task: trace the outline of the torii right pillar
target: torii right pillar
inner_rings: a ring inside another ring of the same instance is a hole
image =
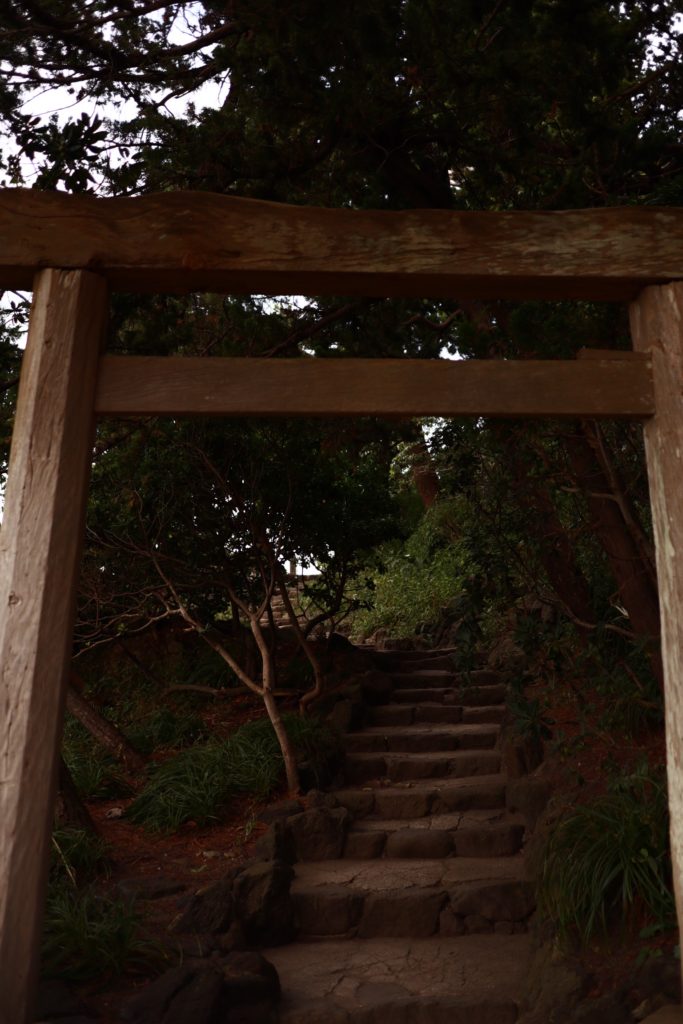
[[[664,669],[666,739],[672,863],[679,932],[683,937],[683,282],[647,287],[631,305],[631,331],[635,350],[652,354],[655,415],[645,423],[644,431],[655,541],[662,630],[662,650]]]

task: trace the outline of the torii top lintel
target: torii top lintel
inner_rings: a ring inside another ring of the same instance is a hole
[[[131,198],[107,198],[13,189],[0,191],[0,288],[31,288],[35,272],[41,268],[88,269],[105,275],[113,289],[136,292],[212,291],[226,293],[451,297],[462,298],[631,300],[645,286],[683,279],[683,208],[631,207],[561,211],[464,212],[443,210],[377,211],[301,207],[199,192],[160,193]]]

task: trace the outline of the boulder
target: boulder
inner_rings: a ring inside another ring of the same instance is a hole
[[[224,878],[195,892],[190,898],[182,914],[173,923],[171,931],[177,933],[209,934],[227,932],[235,920],[233,893],[233,883],[238,869],[232,869]]]
[[[242,926],[247,940],[250,944],[268,946],[288,942],[293,936],[293,915],[290,888],[294,873],[290,865],[278,860],[266,862],[254,862],[244,867],[236,874],[233,884],[233,893],[235,916]]]
[[[221,1018],[221,1024],[266,1024],[272,1017],[281,994],[280,982],[275,966],[257,952],[240,952],[230,954],[223,963],[222,977],[223,981],[222,1004],[225,1014]]]
[[[270,805],[260,812],[257,817],[258,821],[265,824],[270,824],[277,820],[283,820],[292,815],[299,813],[304,810],[304,806],[300,800],[292,799],[285,799]]]
[[[184,965],[169,970],[124,1003],[120,1013],[121,1019],[132,1024],[219,1024],[266,1024],[274,1019],[274,1009],[280,997],[280,982],[275,967],[259,954],[252,952],[232,952],[221,962],[215,962],[210,967]]]
[[[351,820],[351,816],[346,808],[340,807],[333,809],[322,807],[316,807],[287,819],[287,826],[296,858],[305,861],[316,861],[341,858],[343,852],[346,836]]]
[[[205,935],[229,932],[239,926],[247,943],[259,945],[276,945],[289,940],[293,933],[293,922],[290,889],[293,872],[290,865],[280,860],[253,861],[240,868],[233,869],[221,880],[194,893],[182,914],[172,927],[172,932]]]
[[[296,852],[291,832],[285,819],[274,820],[269,829],[257,841],[254,848],[255,855],[259,860],[270,861],[278,860],[288,864],[294,863],[296,859]]]

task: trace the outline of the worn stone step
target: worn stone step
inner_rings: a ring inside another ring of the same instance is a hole
[[[366,938],[385,937],[426,938],[437,933],[449,936],[468,933],[511,933],[523,931],[534,906],[532,885],[523,877],[523,865],[520,857],[480,859],[462,857],[443,859],[404,859],[348,860],[298,864],[291,891],[296,925],[300,937],[318,938],[338,936]]]
[[[413,689],[425,687],[441,688],[457,686],[455,671],[451,670],[435,669],[425,669],[415,670],[402,672],[391,671],[390,675],[395,687],[401,689]]]
[[[493,774],[479,779],[448,779],[409,783],[402,786],[366,786],[362,788],[346,788],[335,791],[335,796],[339,804],[347,808],[356,819],[373,816],[385,819],[417,819],[432,814],[468,811],[474,809],[499,809],[505,807],[506,791],[506,781],[502,775]]]
[[[430,723],[459,724],[463,719],[463,710],[462,706],[426,703],[414,704],[389,704],[372,707],[367,709],[367,720],[369,725],[382,726],[408,726],[413,724]]]
[[[461,707],[461,703],[456,698],[456,692],[453,687],[442,687],[438,688],[395,689],[391,696],[391,702],[403,704],[431,703],[456,707]]]
[[[495,746],[500,731],[497,725],[478,724],[456,725],[447,726],[425,723],[412,726],[400,727],[388,727],[374,726],[355,733],[347,734],[345,738],[345,746],[348,753],[373,752],[415,752],[419,753],[473,749],[489,749]]]
[[[279,1017],[281,1024],[515,1024],[518,1005],[524,993],[530,955],[528,935],[486,935],[406,941],[389,938],[345,941],[300,942],[263,951],[279,972],[283,990]]]
[[[455,671],[455,658],[450,655],[441,655],[430,657],[423,655],[419,657],[408,659],[386,653],[378,652],[373,655],[373,661],[377,668],[389,673],[440,669],[451,673]]]
[[[346,837],[344,856],[353,859],[370,859],[379,857],[424,859],[429,858],[463,857],[479,858],[512,856],[520,850],[524,835],[524,824],[503,820],[486,822],[464,814],[451,814],[406,821],[392,820],[386,822],[367,819],[355,826]]]
[[[395,688],[391,698],[392,702],[413,704],[427,702],[465,707],[499,705],[505,702],[506,694],[506,688],[504,684],[473,686],[461,688],[447,687]]]
[[[464,750],[422,754],[401,754],[397,753],[375,754],[352,753],[347,755],[345,761],[344,774],[347,781],[358,783],[373,779],[386,778],[393,782],[413,780],[441,778],[459,778],[499,773],[501,760],[499,752],[490,750]]]
[[[403,689],[412,689],[426,687],[449,687],[469,689],[475,687],[494,685],[500,684],[500,673],[485,669],[474,670],[468,673],[458,673],[451,671],[439,669],[426,669],[412,670],[401,672],[391,671],[391,676],[396,688]]]
[[[475,707],[462,707],[462,722],[468,724],[481,723],[479,724],[492,723],[501,724],[505,719],[507,709],[504,704],[494,705]]]
[[[373,657],[379,661],[388,661],[394,659],[400,662],[407,662],[411,663],[415,661],[428,660],[454,656],[458,654],[458,649],[452,646],[435,649],[411,650],[379,649],[371,645],[363,645],[361,649],[372,654]]]

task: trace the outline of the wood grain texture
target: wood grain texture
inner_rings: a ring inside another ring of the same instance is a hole
[[[645,425],[645,441],[655,541],[662,633],[665,697],[665,718],[672,860],[679,929],[683,935],[683,283],[648,289],[631,306],[631,329],[635,349],[652,357],[656,415]]]
[[[644,418],[654,413],[649,359],[566,361],[430,360],[278,359],[104,356],[101,361],[96,400],[97,414],[113,416],[164,415],[286,416],[426,416],[575,417]]]
[[[0,543],[0,804],[0,1021],[4,1024],[22,1024],[32,1018],[30,1002],[35,991],[60,738],[67,668],[70,662],[74,603],[92,446],[93,404],[99,349],[108,313],[107,282],[91,273],[48,270],[37,274],[28,340],[22,369]]]
[[[33,272],[39,267],[87,268],[105,274],[113,288],[135,292],[200,290],[224,292],[485,298],[572,298],[629,300],[645,285],[683,279],[683,209],[658,207],[524,212],[460,212],[441,210],[375,211],[297,207],[199,192],[164,193],[132,198],[101,198],[15,189],[0,191],[0,288],[30,288]]]

